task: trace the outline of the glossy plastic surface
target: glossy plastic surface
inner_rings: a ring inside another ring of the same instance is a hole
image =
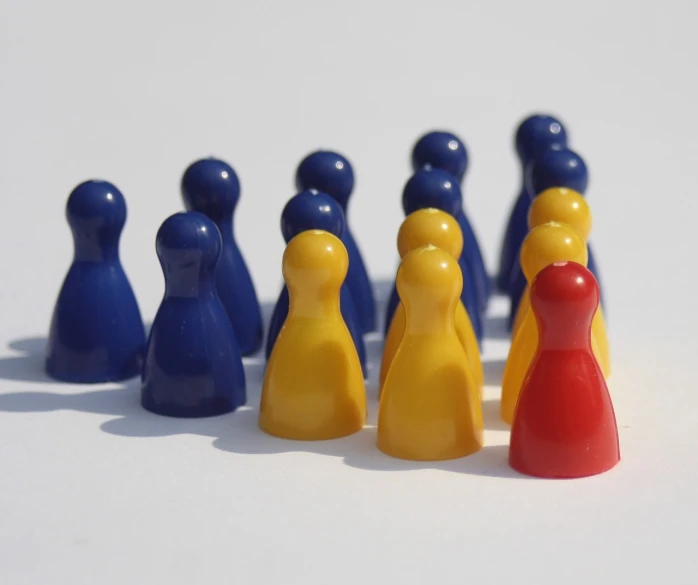
[[[328,195],[315,190],[306,190],[297,194],[288,201],[282,212],[281,219],[281,232],[287,244],[297,235],[304,231],[315,229],[327,231],[341,239],[345,229],[344,213],[338,203]],[[342,316],[355,344],[365,377],[367,376],[366,353],[360,324],[349,288],[345,280],[342,284],[340,292],[340,305]],[[269,358],[279,332],[288,314],[289,300],[288,289],[284,284],[272,314],[266,341],[266,358]]]
[[[250,274],[235,238],[234,229],[234,213],[240,197],[240,185],[237,175],[231,166],[222,160],[207,158],[195,162],[186,169],[181,181],[181,192],[186,208],[203,213],[215,223],[222,237],[223,246],[216,274],[216,280],[219,297],[230,318],[241,350],[243,355],[251,355],[261,348],[263,336],[263,329],[260,305]]]
[[[262,389],[259,423],[261,429],[273,435],[296,440],[321,440],[341,437],[358,431],[363,427],[366,417],[366,395],[360,362],[352,339],[339,311],[339,292],[346,275],[349,261],[347,252],[340,240],[330,233],[319,230],[303,231],[289,242],[284,253],[283,272],[290,296],[289,313],[277,339],[268,362]]]
[[[127,217],[125,200],[119,190],[107,181],[94,181],[83,182],[73,190],[67,202],[66,216],[74,238],[74,258],[60,290],[51,320],[45,369],[48,375],[59,380],[75,383],[95,383],[123,380],[140,374],[145,346],[145,331],[135,296],[119,259],[119,239]]]
[[[533,282],[531,290],[531,304],[540,334],[538,348],[522,386],[512,426],[509,457],[510,466],[524,474],[545,478],[576,478],[598,474],[613,468],[621,459],[615,414],[605,381],[591,348],[590,324],[599,302],[598,287],[592,274],[581,265],[570,262],[551,264],[542,270]]]
[[[426,246],[430,244],[447,252],[455,259],[459,258],[463,243],[462,235],[457,221],[448,213],[432,208],[414,211],[403,222],[398,233],[398,250],[402,259],[412,250]],[[479,391],[481,394],[484,382],[484,374],[480,356],[478,342],[469,318],[460,299],[456,307],[455,323],[456,331],[468,358],[469,365]],[[399,303],[384,344],[379,380],[379,394],[383,386],[396,351],[405,331],[405,310]]]
[[[315,151],[301,161],[296,173],[296,185],[299,190],[314,189],[326,193],[337,201],[345,214],[346,227],[342,240],[349,257],[349,266],[346,279],[355,307],[363,334],[376,330],[376,309],[371,282],[361,254],[351,231],[347,214],[348,203],[355,184],[353,168],[350,163],[344,156],[332,151]]]
[[[220,233],[212,220],[199,212],[183,212],[170,216],[160,227],[156,240],[156,248],[165,278],[165,294],[151,328],[142,380],[141,403],[147,410],[163,415],[177,417],[202,417],[224,414],[246,403],[245,377],[240,350],[232,324],[218,295],[215,275],[223,244]]]
[[[587,189],[589,177],[587,167],[581,156],[569,148],[550,148],[531,161],[529,173],[529,193],[533,197],[552,187],[563,187],[574,190],[583,195]]]
[[[513,267],[518,261],[518,252],[525,237],[528,232],[526,219],[531,198],[528,188],[526,176],[529,163],[541,153],[551,147],[567,147],[567,133],[561,122],[552,116],[540,114],[535,114],[524,119],[517,129],[515,136],[515,148],[521,164],[521,186],[508,220],[501,249],[499,267],[496,280],[497,287],[500,292],[508,293],[511,273]]]
[[[421,136],[415,144],[412,151],[411,158],[413,172],[423,169],[441,169],[455,177],[461,183],[466,173],[468,164],[468,156],[466,147],[462,140],[452,133],[443,131],[432,131]]]
[[[462,282],[462,273],[455,259],[447,252],[432,245],[412,251],[405,256],[398,271],[397,287],[407,315],[405,333],[393,360],[381,395],[378,420],[377,443],[380,450],[394,457],[413,460],[445,460],[464,456],[478,451],[483,445],[483,423],[480,399],[463,347],[456,333],[454,317]]]
[[[460,188],[452,175],[439,169],[417,171],[408,181],[404,187],[402,201],[403,209],[406,216],[420,209],[435,208],[450,214],[458,220],[458,216],[462,209],[462,197]],[[482,339],[482,314],[478,300],[477,288],[475,284],[475,273],[473,269],[467,262],[466,257],[462,252],[458,260],[463,272],[463,285],[461,298],[471,321],[479,343]],[[387,335],[392,315],[397,305],[397,292],[395,289],[388,305],[385,330]]]

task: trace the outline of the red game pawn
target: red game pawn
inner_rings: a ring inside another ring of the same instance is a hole
[[[549,265],[538,274],[531,287],[530,298],[539,333],[538,348],[523,383],[515,411],[510,443],[509,462],[514,469],[528,475],[546,478],[574,478],[595,475],[611,469],[621,460],[614,410],[605,381],[591,347],[591,322],[599,304],[599,287],[591,272],[575,262],[560,262]]]

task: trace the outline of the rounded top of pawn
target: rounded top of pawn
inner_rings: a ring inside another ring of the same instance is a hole
[[[185,206],[189,210],[201,212],[216,221],[231,217],[239,200],[240,194],[240,185],[239,180],[234,170],[227,162],[214,158],[206,158],[194,162],[184,172],[181,182],[181,193]]]
[[[459,264],[450,253],[435,246],[429,245],[410,251],[403,259],[397,272],[396,285],[400,298],[407,306],[427,309],[436,305],[447,305],[455,301],[460,295],[463,283],[462,274]]]
[[[515,136],[515,145],[518,157],[523,164],[527,164],[544,151],[554,146],[563,148],[567,146],[567,133],[561,122],[552,116],[541,114],[534,114],[523,120],[518,127]]]
[[[598,283],[591,272],[585,267],[575,262],[569,261],[552,263],[542,269],[532,283],[530,296],[532,309],[543,319],[550,318],[559,323],[564,322],[562,318],[578,320],[585,316],[590,320],[597,309],[600,298]]]
[[[585,163],[580,155],[568,148],[550,148],[533,161],[530,171],[530,182],[531,192],[536,195],[551,187],[565,187],[576,191],[581,194],[585,193],[588,183],[588,171]]]
[[[554,187],[545,190],[534,198],[529,209],[528,220],[529,229],[545,223],[553,221],[570,225],[581,235],[584,240],[588,240],[592,225],[592,219],[589,205],[583,196],[574,190],[562,187]]]
[[[301,232],[314,229],[326,231],[340,238],[344,235],[345,227],[345,220],[343,211],[337,202],[327,194],[313,189],[307,189],[295,195],[289,200],[282,211],[281,220],[282,234],[287,244]]]
[[[158,231],[156,238],[156,251],[167,272],[180,269],[189,272],[192,267],[196,267],[198,271],[214,268],[221,252],[222,242],[220,233],[214,222],[201,212],[179,212],[172,215],[165,220]]]
[[[103,245],[108,245],[111,239],[117,239],[125,223],[127,214],[125,199],[120,191],[111,183],[101,180],[88,180],[76,186],[69,196],[66,207],[66,216],[69,224],[77,236],[97,240]]]
[[[526,237],[521,247],[520,256],[522,270],[529,284],[533,281],[537,274],[545,267],[556,262],[571,261],[586,266],[588,258],[586,244],[577,231],[568,225],[555,222],[548,222],[532,229]]]
[[[295,291],[304,291],[312,296],[339,290],[347,274],[349,260],[347,252],[340,239],[327,231],[319,230],[308,230],[300,233],[289,242],[285,250],[282,261],[283,275],[288,288]]]
[[[456,259],[460,257],[463,246],[463,239],[462,232],[458,223],[452,215],[434,208],[426,208],[411,213],[403,222],[398,233],[398,250],[402,259],[411,251],[431,244],[447,252]]]
[[[408,215],[420,209],[429,208],[435,208],[455,216],[462,208],[462,194],[458,182],[452,174],[439,169],[423,169],[414,173],[407,182],[403,190],[402,202],[404,213]]]
[[[345,207],[354,187],[355,182],[353,169],[348,159],[336,152],[324,150],[320,150],[307,155],[298,166],[296,173],[296,186],[299,190],[314,189],[326,193]]]
[[[441,131],[433,131],[421,136],[412,149],[412,167],[415,172],[423,168],[434,168],[444,170],[462,182],[467,170],[468,156],[466,148],[462,140],[452,133]]]

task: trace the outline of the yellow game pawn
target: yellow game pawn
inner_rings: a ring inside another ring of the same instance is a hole
[[[587,247],[579,234],[568,225],[554,222],[549,222],[536,227],[529,232],[522,245],[520,255],[522,269],[529,285],[543,268],[556,262],[571,261],[586,266],[587,260]],[[504,421],[511,424],[522,383],[537,349],[538,333],[534,314],[529,306],[525,313],[522,323],[513,340],[505,366],[502,381],[501,416]],[[598,359],[599,352],[592,334],[592,346]]]
[[[395,355],[383,388],[378,417],[377,444],[380,450],[394,457],[413,460],[445,460],[464,456],[478,451],[483,445],[483,423],[481,405],[463,347],[455,331],[455,310],[462,288],[463,278],[459,264],[448,252],[430,245],[411,251],[404,257],[397,274],[397,289],[404,306],[406,317],[405,333]]]
[[[289,291],[289,312],[275,344],[267,365],[262,391],[259,421],[260,428],[273,435],[295,440],[325,440],[344,436],[362,429],[366,418],[366,396],[361,365],[352,339],[340,312],[339,298],[340,288],[348,271],[348,255],[342,242],[332,234],[319,230],[311,230],[299,234],[289,242],[283,257],[283,275]]]
[[[425,208],[412,213],[403,222],[398,233],[398,250],[402,259],[410,251],[430,244],[443,250],[450,254],[457,260],[460,256],[463,245],[462,233],[457,222],[450,214],[434,208]],[[484,374],[480,356],[479,347],[470,319],[460,299],[456,306],[455,321],[456,332],[465,350],[474,380],[480,394],[484,383]],[[379,379],[379,396],[396,351],[405,331],[405,311],[400,301],[396,310],[385,340]]]
[[[541,225],[552,221],[569,225],[587,242],[592,228],[592,215],[586,199],[579,193],[571,189],[559,187],[553,187],[544,191],[534,199],[529,210],[528,219],[529,230]],[[598,359],[604,376],[608,378],[611,373],[609,345],[602,308],[599,307],[592,323],[592,330],[598,346],[599,354]],[[512,339],[514,338],[529,304],[529,291],[528,286],[521,299],[516,315],[512,330]]]

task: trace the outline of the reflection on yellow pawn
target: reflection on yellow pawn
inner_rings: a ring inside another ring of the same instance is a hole
[[[592,216],[590,208],[585,198],[579,193],[571,189],[559,187],[553,187],[544,191],[534,199],[529,210],[528,221],[528,228],[532,229],[545,223],[552,222],[564,223],[572,227],[582,238],[586,243],[592,228]],[[592,329],[598,348],[598,360],[604,376],[608,378],[611,372],[610,361],[610,353],[603,311],[600,306],[592,323]],[[527,287],[518,308],[512,331],[512,338],[514,338],[530,302]]]
[[[289,291],[290,302],[288,315],[272,351],[267,367],[262,390],[259,423],[261,429],[273,435],[296,440],[320,440],[340,437],[356,432],[364,426],[366,415],[366,396],[361,365],[353,342],[339,310],[339,293],[348,269],[348,255],[341,241],[332,234],[318,229],[300,233],[289,242],[283,257],[283,275]]]
[[[402,259],[411,251],[430,244],[443,250],[450,254],[456,259],[460,256],[463,245],[462,233],[457,222],[451,215],[438,209],[426,208],[412,213],[403,221],[398,234],[398,250]],[[455,311],[455,325],[457,334],[466,352],[471,373],[480,394],[484,383],[484,376],[478,344],[471,322],[459,298]],[[405,330],[405,312],[401,301],[397,307],[384,344],[379,381],[379,393],[381,392],[391,364]]]
[[[483,445],[483,425],[481,405],[463,347],[455,331],[455,309],[462,287],[462,274],[458,262],[448,253],[432,245],[412,250],[404,257],[397,274],[397,289],[405,310],[406,328],[385,381],[379,409],[377,443],[380,450],[394,457],[413,460],[445,460],[464,456],[478,451]]]
[[[541,270],[552,263],[564,261],[572,261],[587,266],[587,247],[579,234],[568,225],[554,222],[549,222],[536,227],[529,232],[522,245],[520,255],[522,269],[529,285]],[[510,425],[513,420],[516,403],[525,376],[537,349],[538,333],[534,314],[528,306],[521,324],[513,339],[503,373],[501,404],[501,418]]]

